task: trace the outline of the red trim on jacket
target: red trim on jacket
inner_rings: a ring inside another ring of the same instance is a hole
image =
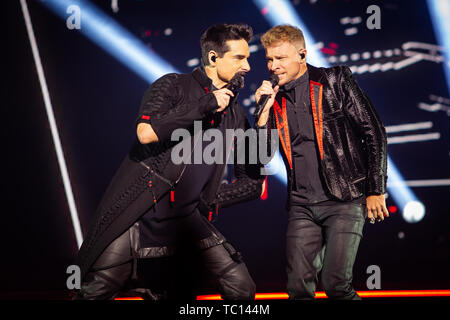
[[[320,155],[322,161],[324,156],[323,145],[323,110],[322,106],[323,84],[310,80],[310,94],[312,113],[313,113],[314,127],[316,135],[316,139],[320,154]],[[285,155],[288,160],[291,171],[292,169],[292,162],[291,147],[286,107],[286,98],[282,97],[282,106],[281,109],[277,101],[274,101],[274,111],[277,128]],[[318,97],[315,96],[314,89],[315,87],[319,87],[319,92]]]
[[[284,152],[289,163],[291,171],[293,168],[292,164],[291,145],[289,131],[287,115],[286,104],[286,98],[282,97],[282,106],[281,109],[277,101],[274,101],[274,111],[276,123],[277,128]]]
[[[322,100],[323,86],[321,83],[310,81],[310,90],[311,104],[313,116],[317,142],[318,144],[321,160],[323,160],[323,123]],[[314,90],[314,86],[319,86],[319,97],[315,97]]]

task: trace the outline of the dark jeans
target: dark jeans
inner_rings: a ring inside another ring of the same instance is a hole
[[[75,299],[113,299],[125,285],[131,277],[133,269],[133,260],[129,230],[111,243],[97,260],[90,271],[87,274]],[[240,254],[227,242],[205,249],[200,250],[200,258],[207,273],[206,275],[213,278],[216,285],[224,300],[247,300],[254,299],[255,291],[255,285],[245,265],[240,258]]]
[[[290,299],[314,299],[319,272],[321,271],[321,278],[324,291],[330,299],[340,299],[359,300],[360,298],[353,289],[352,282],[353,267],[365,220],[365,205],[350,202],[334,205],[309,205],[303,206],[295,205],[290,208],[287,232],[287,274],[288,278],[287,289]]]

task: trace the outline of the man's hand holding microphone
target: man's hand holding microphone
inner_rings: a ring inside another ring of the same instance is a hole
[[[220,112],[224,110],[229,104],[231,97],[234,97],[234,94],[230,89],[226,88],[221,88],[223,89],[219,89],[212,92],[214,95],[217,101],[217,103],[219,107],[216,111],[216,112]]]
[[[224,110],[229,104],[231,98],[235,96],[235,93],[237,93],[238,89],[242,89],[244,86],[244,80],[245,72],[237,72],[223,88],[213,91],[219,107],[215,112],[220,112]]]
[[[255,116],[258,120],[257,125],[261,127],[267,124],[269,116],[269,112],[274,103],[276,94],[277,94],[279,89],[278,82],[279,81],[278,76],[272,74],[269,80],[264,80],[261,86],[256,90],[255,95],[255,99],[257,103],[257,108],[255,112]]]

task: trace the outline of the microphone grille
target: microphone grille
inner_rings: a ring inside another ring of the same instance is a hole
[[[279,79],[278,75],[274,74],[271,74],[269,80],[274,88],[277,85],[279,81]]]
[[[244,74],[237,72],[229,82],[227,86],[233,92],[244,87]]]

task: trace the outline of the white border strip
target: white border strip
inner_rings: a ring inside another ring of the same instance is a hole
[[[399,181],[391,183],[388,182],[387,186],[388,188],[393,187],[403,187],[407,186],[412,187],[427,187],[446,186],[450,186],[450,179],[432,179],[428,180],[419,180]]]
[[[436,140],[440,139],[440,133],[436,132],[432,133],[422,134],[394,137],[388,137],[387,139],[387,143],[390,144],[396,144],[403,143],[416,142],[425,141]]]
[[[50,127],[57,157],[61,173],[67,199],[78,247],[79,248],[83,242],[83,238],[78,215],[74,199],[68,172],[67,169],[55,119],[47,85],[35,37],[27,5],[25,0],[20,0],[28,35],[38,75],[45,106]]]
[[[398,125],[386,126],[385,128],[387,133],[400,132],[407,131],[411,131],[423,129],[428,129],[433,127],[433,123],[430,121],[428,122],[413,123]]]

